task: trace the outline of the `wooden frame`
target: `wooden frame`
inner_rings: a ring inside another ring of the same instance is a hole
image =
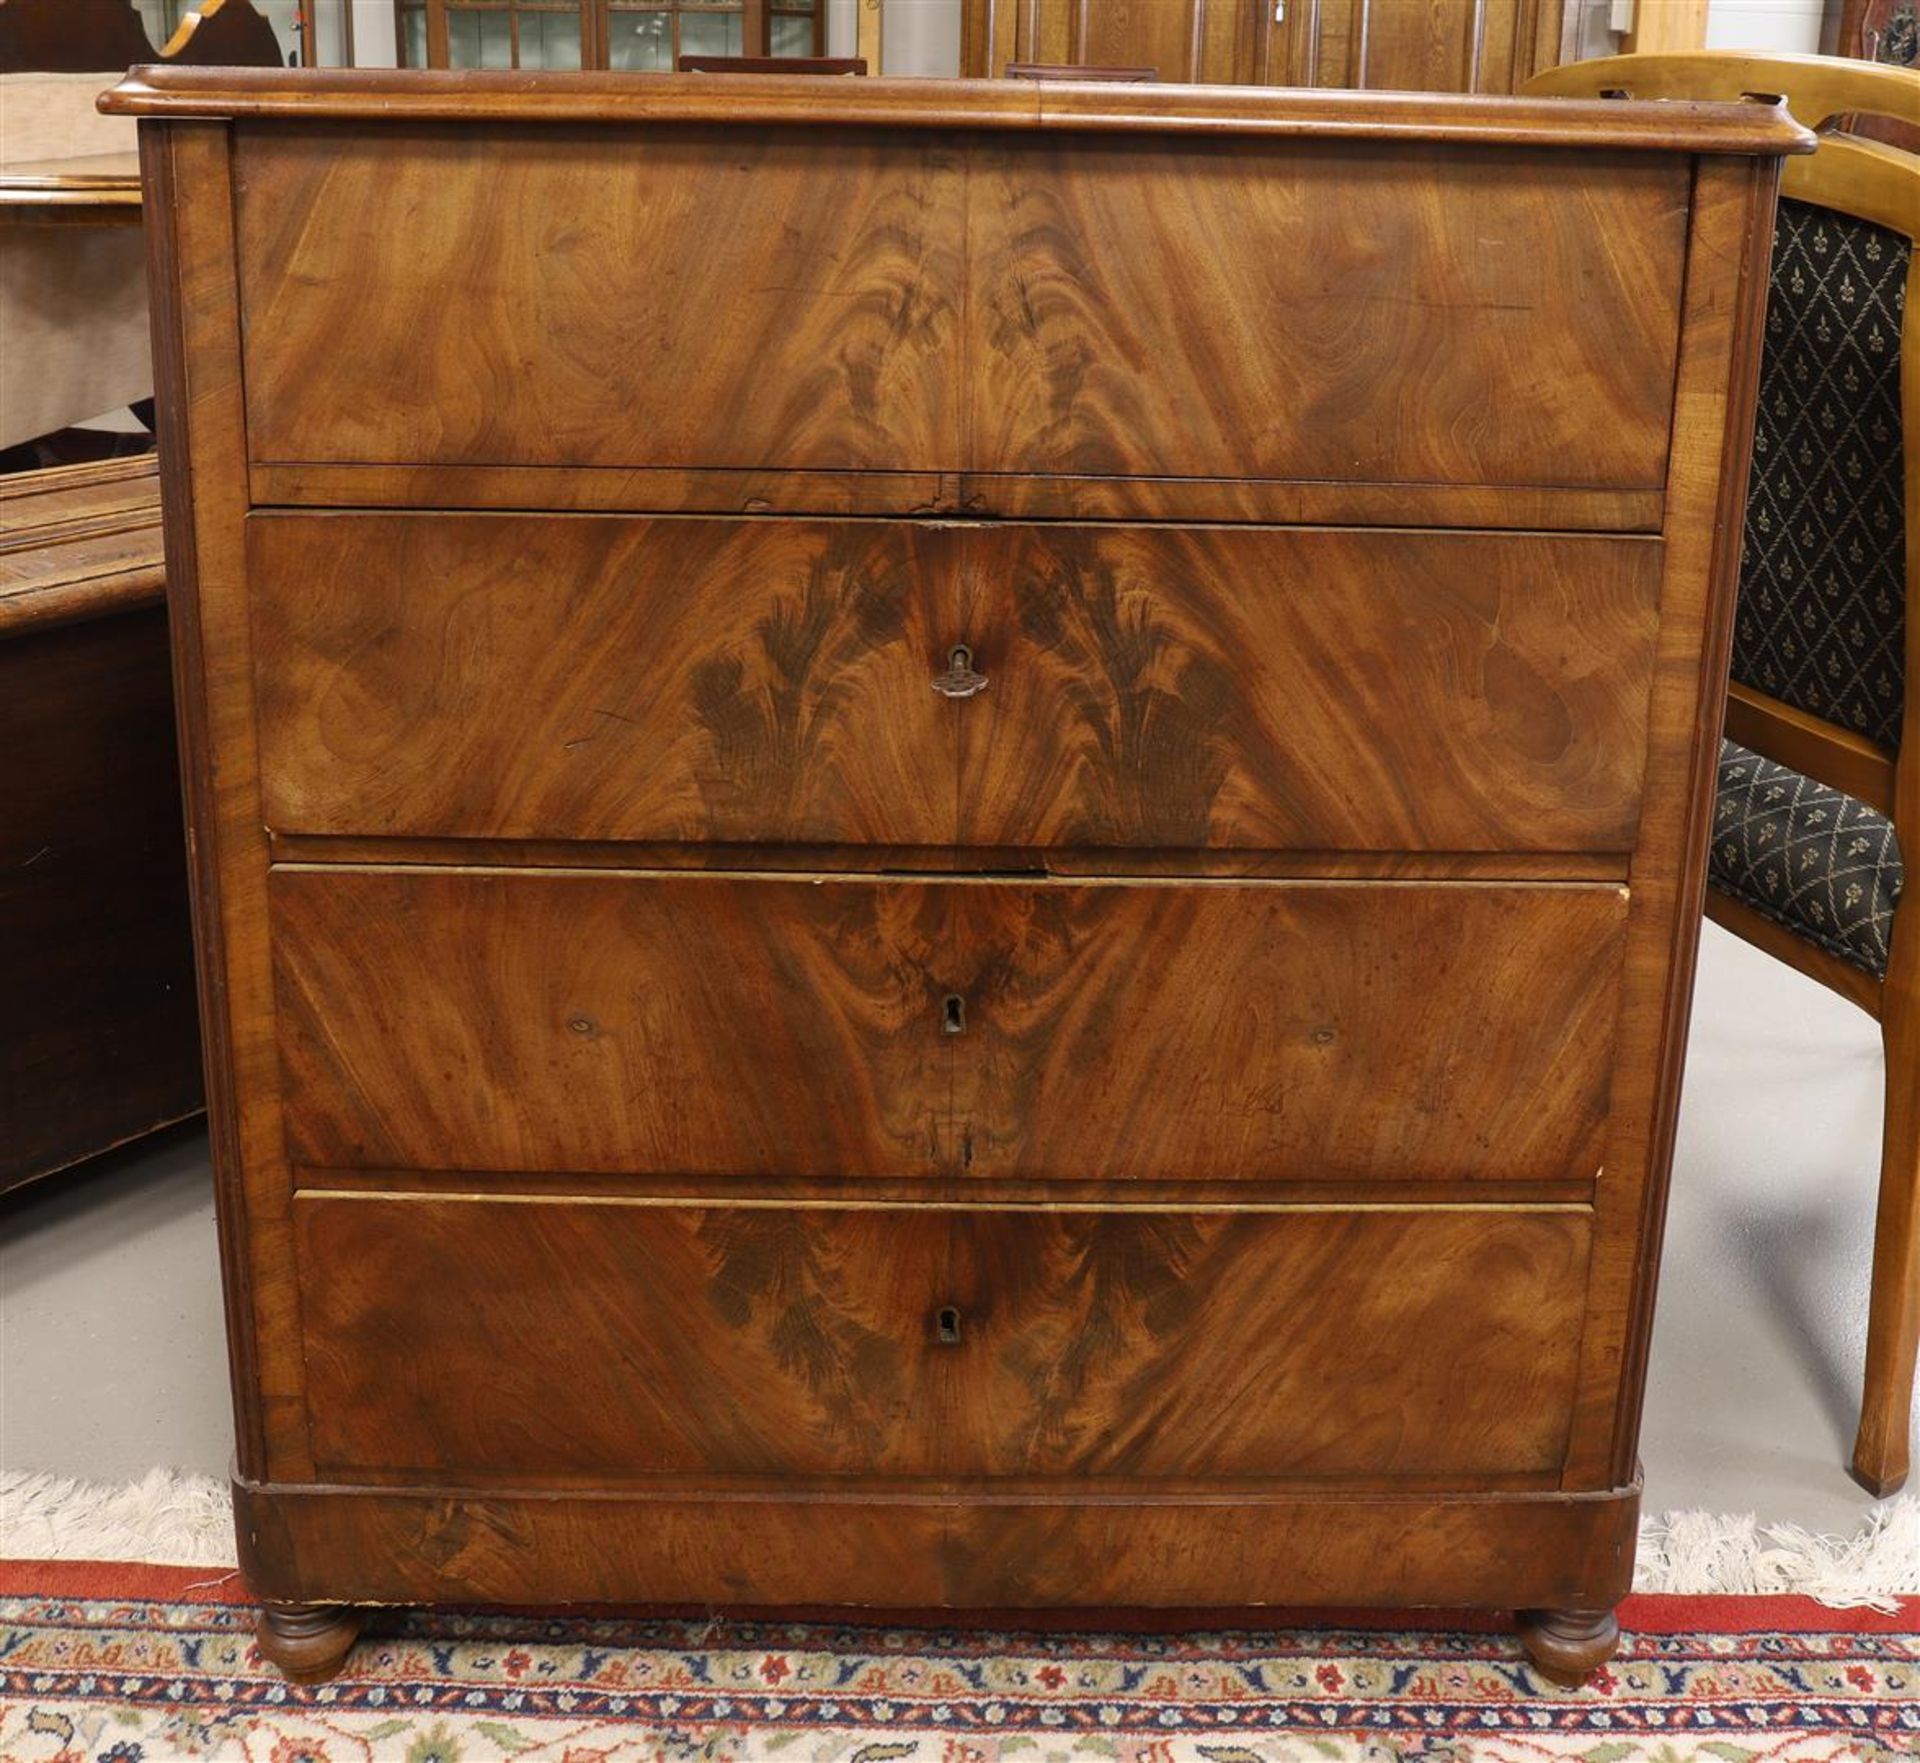
[[[1888,971],[1884,983],[1788,932],[1737,901],[1710,891],[1706,911],[1715,921],[1870,1012],[1882,1025],[1887,1077],[1887,1099],[1864,1402],[1852,1465],[1857,1478],[1878,1496],[1895,1491],[1908,1477],[1909,1419],[1920,1330],[1920,888],[1910,880],[1895,910]],[[1905,449],[1907,616],[1902,746],[1897,753],[1743,685],[1731,688],[1726,727],[1733,740],[1888,814],[1909,868],[1920,863],[1920,628],[1911,587],[1920,576],[1920,351],[1912,331],[1920,304],[1920,244],[1909,263],[1901,372],[1901,407]],[[1576,97],[1606,96],[1698,100],[1757,93],[1784,96],[1800,121],[1816,129],[1864,115],[1920,125],[1920,79],[1903,68],[1818,57],[1702,54],[1616,57],[1554,69],[1529,83],[1528,91]],[[1920,158],[1884,142],[1830,131],[1815,155],[1786,162],[1781,195],[1858,218],[1915,240],[1920,231]]]

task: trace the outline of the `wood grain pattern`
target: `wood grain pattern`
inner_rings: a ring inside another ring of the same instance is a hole
[[[983,529],[963,552],[960,612],[953,625],[995,684],[953,721],[960,751],[960,843],[1075,847],[1588,851],[1630,848],[1637,828],[1647,665],[1657,625],[1658,547],[1634,540],[1092,527]]]
[[[290,1193],[281,1128],[265,895],[267,854],[259,794],[243,549],[246,457],[228,129],[222,124],[183,124],[141,134],[142,174],[151,209],[147,227],[168,596],[207,1090],[236,1426],[236,1465],[240,1475],[310,1476],[289,1219]]]
[[[301,1254],[311,1274],[305,1321],[316,1463],[323,1473],[537,1486],[629,1482],[654,1476],[1069,1478],[1075,1481],[1557,1473],[1570,1404],[1587,1226],[1581,1212],[1173,1213],[736,1209],[320,1194],[296,1202]],[[551,1342],[592,1341],[554,1378]]]
[[[614,140],[521,135],[501,154],[466,130],[420,130],[398,155],[377,134],[284,128],[240,135],[236,223],[247,339],[248,431],[260,459],[919,470],[951,467],[958,452],[962,222],[960,158],[939,137],[807,136],[673,129]],[[361,338],[351,352],[330,347],[348,332]]]
[[[1813,145],[1778,106],[1535,102],[1034,82],[161,73],[125,84],[108,108],[161,119],[146,136],[168,505],[240,1443],[239,1534],[257,1594],[280,1605],[428,1598],[832,1600],[917,1606],[1450,1599],[1522,1608],[1570,1669],[1598,1655],[1631,1572],[1637,1422],[1685,1025],[1776,156]],[[357,554],[358,586],[314,539],[248,551],[249,497],[403,510],[427,504],[809,517],[777,537],[685,537],[702,586],[666,571],[660,641],[607,562],[645,522],[582,522],[564,546]],[[589,750],[577,796],[555,791],[547,734],[638,665],[661,778]],[[885,706],[886,742],[792,713],[782,607],[813,604],[852,696]],[[964,734],[943,781],[886,669],[915,642],[969,646]],[[711,773],[747,795],[709,810],[683,724],[708,639],[725,665],[729,727],[785,730]],[[572,1442],[545,1443],[537,1401],[484,1428],[494,1385],[606,1346]],[[900,622],[844,537],[865,515],[980,517],[964,530],[887,533],[914,577]],[[421,1399],[472,1468],[398,1463],[410,1355],[449,1366]],[[369,833],[316,759],[363,739],[388,757],[358,782],[390,830]],[[643,1499],[621,1430],[672,1387],[676,1405]],[[1170,524],[1155,534],[982,525],[1010,512]],[[889,1333],[946,1288],[963,1345]],[[648,792],[667,836],[582,838]],[[295,791],[339,829],[269,827],[268,795]],[[407,798],[444,827],[542,826],[540,838],[406,831]],[[1233,1381],[1250,1374],[1298,1396],[1299,1432]],[[477,705],[539,740],[466,745]],[[440,793],[407,753],[432,742],[468,785]],[[907,773],[950,791],[944,816],[894,798]],[[752,1365],[754,1400],[685,1412]],[[1370,532],[1263,534],[1257,522],[1314,518]],[[926,1382],[938,1430],[885,1397]],[[856,591],[806,594],[830,552]],[[509,593],[516,556],[562,591]],[[1304,737],[1352,800],[1304,777]],[[317,376],[348,327],[364,347]]]
[[[507,162],[507,187],[458,132],[420,129],[399,156],[337,131],[242,133],[239,205],[251,449],[262,461],[1223,476],[1644,489],[1662,480],[1686,209],[1685,169],[1678,161],[1602,154],[1537,155],[1522,168],[1495,150],[1435,149],[1416,184],[1396,176],[1397,154],[1372,145],[1191,143],[1175,153],[1094,139],[957,150],[937,136],[716,137],[693,128],[643,133],[622,148],[529,137]],[[369,301],[393,317],[322,377],[305,365]],[[702,174],[717,151],[750,201]],[[393,230],[410,237],[404,258],[378,245]],[[1212,242],[1230,233],[1248,248],[1222,255]],[[1396,402],[1411,397],[1427,415],[1411,423]]]
[[[0,478],[0,638],[163,604],[165,592],[157,460],[149,454],[80,465],[8,474]]]
[[[273,880],[290,1155],[305,1166],[805,1176],[926,1174],[1083,1179],[1589,1179],[1604,1133],[1623,889],[1588,885],[932,882],[684,875],[280,869]],[[948,1033],[948,998],[961,1000],[964,1028]]]
[[[952,708],[929,688],[950,622],[952,538],[899,525],[478,518],[255,516],[249,523],[255,630],[265,657],[260,698],[266,816],[276,830],[436,836],[951,844],[956,826]]]
[[[1118,139],[981,149],[968,262],[971,321],[983,341],[970,357],[971,468],[979,471],[1649,487],[1663,479],[1687,206],[1681,165],[1595,152],[1512,160],[1478,149],[1434,149],[1411,181],[1398,154],[1362,144],[1282,151],[1245,143],[1194,144],[1173,155]]]
[[[267,817],[275,832],[424,837],[1021,848],[1625,851],[1634,841],[1660,555],[1647,542],[1338,532],[917,528],[875,524],[256,515],[249,523]],[[990,686],[962,704],[928,689],[955,643],[969,646]]]
[[[1249,1606],[1610,1607],[1629,1589],[1640,1498],[1638,1483],[1599,1495],[1442,1490],[1115,1496],[1089,1503],[1064,1492],[969,1500],[850,1489],[842,1496],[814,1492],[497,1494],[462,1488],[388,1489],[234,1482],[239,1557],[248,1585],[264,1598],[433,1602],[455,1581],[480,1602],[650,1602],[744,1607],[860,1605],[871,1608],[1003,1610],[1170,1610],[1187,1631],[1245,1623]],[[1232,1587],[1234,1616],[1210,1622],[1193,1616]]]
[[[1581,1383],[1593,1394],[1576,1418],[1569,1454],[1568,1486],[1615,1486],[1636,1472],[1641,1407],[1690,1013],[1724,701],[1778,163],[1711,160],[1701,163],[1695,189],[1694,238],[1675,398],[1676,443],[1669,469],[1661,635],[1655,661],[1641,838],[1633,855],[1630,912],[1619,1022],[1619,1057],[1603,1180],[1596,1198],[1596,1231]]]

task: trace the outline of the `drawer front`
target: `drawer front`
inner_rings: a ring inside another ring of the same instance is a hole
[[[938,134],[627,129],[534,135],[424,127],[382,137],[241,122],[235,133],[248,444],[261,462],[971,474],[966,493],[995,508],[994,474],[1656,489],[1664,480],[1690,185],[1685,155],[1294,142],[1016,138],[971,143]],[[791,485],[783,509],[819,507]]]
[[[1592,1180],[1602,1158],[1626,890],[1602,885],[963,882],[281,867],[271,881],[289,1153],[302,1166],[628,1173],[662,1176],[959,1177],[1047,1180]]]
[[[295,1203],[312,1444],[317,1469],[460,1478],[859,1476],[1170,1479],[1553,1474],[1565,1454],[1584,1307],[1590,1221],[1585,1212],[1164,1213],[694,1207],[317,1192]]]
[[[881,137],[869,131],[702,129],[490,133],[477,125],[408,131],[254,130],[236,126],[236,239],[241,276],[248,439],[253,458],[269,461],[900,470],[953,468],[961,422],[962,165],[955,149],[935,136]]]
[[[921,527],[889,523],[458,515],[257,515],[248,536],[265,801],[270,825],[287,832],[682,842],[1448,851],[1625,851],[1636,833],[1658,604],[1660,545],[1640,539],[1241,528]],[[933,689],[960,644],[985,685],[962,700]]]
[[[970,320],[980,340],[967,389],[978,472],[1652,488],[1664,482],[1691,173],[1681,158],[1573,150],[1520,156],[1498,150],[1247,143],[1168,145],[1082,139],[1025,143],[993,152],[974,185]]]

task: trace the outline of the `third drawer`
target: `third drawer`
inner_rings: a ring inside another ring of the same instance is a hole
[[[266,818],[277,833],[448,838],[921,847],[1623,853],[1636,838],[1659,599],[1660,543],[1642,537],[1334,529],[985,525],[528,515],[264,513],[251,517],[248,551]]]

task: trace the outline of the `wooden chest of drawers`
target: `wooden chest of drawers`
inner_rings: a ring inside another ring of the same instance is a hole
[[[109,100],[145,124],[176,614],[236,1392],[240,1539],[271,1656],[310,1673],[338,1661],[356,1604],[448,1600],[939,1606],[1441,1604],[1518,1608],[1537,1660],[1570,1677],[1604,1657],[1633,1559],[1638,1415],[1695,935],[1760,296],[1779,156],[1809,141],[1780,111],[1119,87],[147,73]]]

